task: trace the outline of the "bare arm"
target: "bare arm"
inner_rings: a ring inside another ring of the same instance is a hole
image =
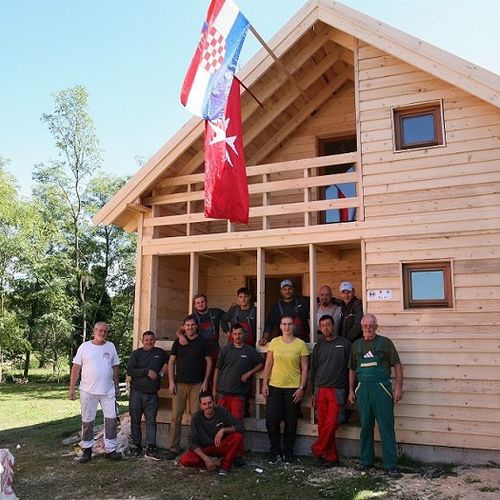
[[[176,336],[178,339],[179,340],[179,344],[184,346],[188,344],[188,341],[185,335],[185,331],[183,325],[176,330]]]
[[[303,399],[305,391],[305,386],[307,382],[308,373],[309,365],[309,360],[307,355],[305,355],[300,357],[301,372],[301,376],[300,387],[294,392],[293,397],[293,401],[296,403],[300,402]]]
[[[248,371],[241,375],[241,380],[242,382],[246,382],[251,376],[260,371],[261,371],[264,366],[264,363],[259,363],[252,369]]]
[[[217,395],[217,386],[219,374],[220,371],[219,368],[215,368],[213,380],[213,385],[212,390],[214,401],[216,401]]]
[[[172,395],[176,394],[176,390],[174,374],[174,369],[176,360],[176,356],[171,354],[169,359],[168,366],[168,373],[169,387],[169,391]]]
[[[74,363],[71,370],[69,387],[68,394],[68,399],[70,400],[74,400],[75,398],[75,386],[81,372],[81,365],[76,364]]]
[[[401,363],[394,365],[395,379],[395,386],[393,390],[393,394],[394,402],[398,402],[402,399],[403,391],[403,368]]]
[[[209,386],[209,380],[212,367],[212,360],[211,356],[205,356],[206,365],[205,374],[204,380],[201,389],[201,391],[207,391]]]
[[[266,360],[264,368],[263,380],[262,391],[262,396],[267,399],[269,393],[269,389],[268,384],[274,361],[273,356],[272,350],[267,352]]]
[[[356,397],[355,396],[355,392],[356,374],[355,370],[351,369],[349,369],[349,388],[348,403],[352,406],[355,402]]]

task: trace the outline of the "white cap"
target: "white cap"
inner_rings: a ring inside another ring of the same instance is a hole
[[[342,282],[339,287],[339,290],[340,292],[347,291],[351,292],[353,290],[353,286],[351,282]]]
[[[282,280],[280,284],[280,288],[282,288],[286,286],[290,286],[293,287],[293,282],[289,279],[284,279],[286,280]]]

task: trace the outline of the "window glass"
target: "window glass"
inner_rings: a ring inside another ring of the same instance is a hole
[[[411,275],[412,297],[413,300],[445,300],[444,279],[444,275],[443,271],[412,271]]]
[[[405,117],[402,119],[403,129],[403,139],[405,146],[414,143],[431,142],[435,141],[434,115],[430,114]]]

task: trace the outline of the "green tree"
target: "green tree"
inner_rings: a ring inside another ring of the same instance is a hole
[[[59,158],[48,165],[39,165],[35,171],[35,178],[39,184],[61,198],[67,208],[66,217],[62,218],[61,222],[68,233],[69,250],[73,263],[74,294],[78,305],[78,313],[74,319],[75,333],[74,346],[87,338],[88,324],[86,294],[92,283],[92,277],[88,272],[86,257],[81,244],[84,233],[88,231],[90,224],[83,205],[83,198],[88,180],[101,166],[101,153],[93,122],[88,112],[88,93],[81,85],[60,91],[54,95],[54,112],[42,115],[42,121],[46,124],[54,139]]]

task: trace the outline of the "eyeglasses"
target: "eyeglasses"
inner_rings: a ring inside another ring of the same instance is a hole
[[[374,329],[377,328],[378,325],[376,324],[361,324],[362,328],[370,329]]]

